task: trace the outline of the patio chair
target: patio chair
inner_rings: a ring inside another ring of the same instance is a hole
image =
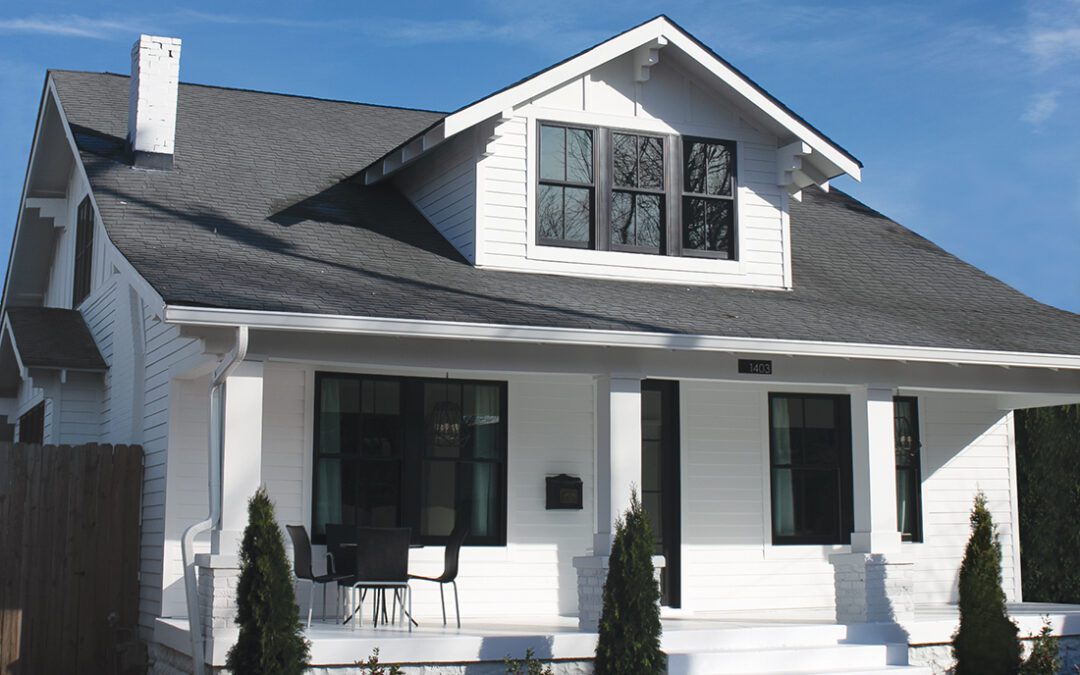
[[[297,579],[310,581],[307,628],[311,628],[313,605],[314,589],[316,584],[321,584],[323,588],[323,620],[326,620],[326,585],[343,579],[347,575],[335,573],[332,560],[328,555],[327,568],[327,573],[322,575],[314,575],[312,563],[312,547],[305,527],[301,525],[286,525],[293,547],[294,573]]]
[[[386,590],[394,591],[394,604],[391,614],[391,621],[395,619],[399,594],[403,594],[401,598],[402,614],[408,618],[410,632],[415,622],[412,618],[412,598],[408,572],[409,545],[411,540],[411,528],[383,528],[361,527],[356,529],[356,545],[355,549],[356,575],[341,582],[360,592],[358,605],[349,618],[356,617],[359,626],[365,592],[370,590],[375,592],[375,624],[378,622],[379,598],[384,596]],[[382,605],[385,616],[385,598]]]
[[[444,592],[444,586],[449,583],[453,586],[457,627],[461,628],[460,611],[456,581],[459,569],[459,558],[460,550],[469,533],[468,526],[457,526],[452,532],[446,545],[444,557],[444,569],[441,575],[437,577],[428,577],[409,574],[409,579],[435,582],[439,584],[444,627],[447,623],[446,610]]]

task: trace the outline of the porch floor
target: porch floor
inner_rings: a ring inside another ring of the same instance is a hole
[[[500,618],[466,618],[461,629],[442,625],[440,616],[420,616],[420,626],[409,632],[404,625],[364,625],[359,628],[316,620],[304,633],[311,642],[312,665],[350,665],[366,659],[377,647],[384,663],[464,663],[484,661],[500,662],[508,656],[519,658],[531,647],[538,658],[572,660],[591,658],[595,651],[596,634],[579,631],[576,616],[548,616]],[[836,625],[832,608],[681,613],[665,610],[663,621],[665,651],[736,648],[809,644],[819,641],[878,644],[906,642],[911,645],[949,643],[957,621],[956,605],[917,606],[915,619],[898,626],[887,624]],[[1080,605],[1022,603],[1009,605],[1009,611],[1025,636],[1037,633],[1048,616],[1057,635],[1080,635]],[[190,648],[186,619],[158,619],[155,639],[186,654]],[[212,650],[215,664],[224,662],[224,656],[233,639],[228,633],[207,648]]]

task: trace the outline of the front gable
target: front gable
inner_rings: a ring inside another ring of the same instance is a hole
[[[472,264],[486,268],[649,281],[780,289],[792,288],[788,200],[812,184],[828,188],[828,180],[845,173],[858,179],[861,168],[856,160],[662,16],[452,114],[365,170],[365,182],[374,183],[393,173],[395,183]],[[654,186],[656,195],[639,197],[649,205],[647,246],[625,245],[626,233],[613,225],[618,218],[640,221],[642,211],[620,207],[632,199],[613,176],[614,144],[634,138],[663,147],[663,182]],[[561,185],[545,180],[541,164],[543,128],[557,127],[587,137],[593,164],[585,184]],[[722,149],[732,181],[724,203],[701,198],[689,189],[687,155],[700,148],[688,139],[698,139],[711,149]],[[572,193],[576,236],[563,242],[550,239],[540,205],[557,189],[566,221],[566,195]],[[723,233],[722,243],[702,244],[689,233],[692,227]],[[700,215],[697,223],[686,212],[713,203],[723,205],[723,218]]]

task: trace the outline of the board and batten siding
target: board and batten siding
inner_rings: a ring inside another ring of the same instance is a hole
[[[660,64],[651,68],[649,80],[641,84],[633,80],[633,55],[621,57],[536,98],[495,122],[477,170],[478,207],[476,259],[478,266],[510,270],[638,280],[780,289],[790,287],[787,215],[787,195],[777,185],[777,139],[756,128],[728,102],[662,55]],[[535,216],[538,144],[538,123],[544,121],[636,131],[644,133],[685,135],[732,140],[737,142],[737,215],[738,261],[585,250],[536,245]]]
[[[477,151],[475,132],[470,131],[453,138],[421,161],[406,169],[394,179],[396,186],[410,201],[471,264],[475,262],[476,182]]]
[[[466,547],[461,553],[460,596],[463,616],[556,615],[576,612],[576,577],[571,558],[583,555],[592,544],[595,417],[594,384],[590,377],[514,376],[484,378],[508,380],[508,418],[509,428],[507,545],[503,547]],[[262,472],[281,525],[302,523],[310,527],[312,454],[313,369],[299,365],[267,363],[264,375],[264,440]],[[585,484],[584,511],[546,511],[544,477],[562,473],[579,476]],[[415,582],[415,612],[420,621],[441,617],[437,585]],[[443,565],[443,548],[430,546],[410,552],[410,572],[437,576]],[[306,588],[298,597],[306,604]]]
[[[772,546],[769,507],[769,463],[767,390],[722,383],[682,382],[680,397],[682,406],[683,544],[683,607],[693,610],[717,610],[815,608],[835,606],[834,571],[828,555],[848,549],[840,546]],[[918,603],[938,604],[956,601],[957,575],[969,532],[968,517],[976,490],[983,489],[999,528],[1004,555],[1003,584],[1009,600],[1020,599],[1016,552],[1015,479],[1011,448],[1011,416],[997,410],[993,397],[955,394],[919,394],[923,433],[923,488],[924,542],[902,545],[915,562],[915,596]]]

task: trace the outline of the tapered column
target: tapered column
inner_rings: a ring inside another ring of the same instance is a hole
[[[223,404],[224,416],[221,476],[221,525],[213,531],[212,549],[215,554],[232,555],[237,553],[247,522],[247,502],[261,484],[263,411],[263,363],[254,361],[244,361],[226,380]]]

